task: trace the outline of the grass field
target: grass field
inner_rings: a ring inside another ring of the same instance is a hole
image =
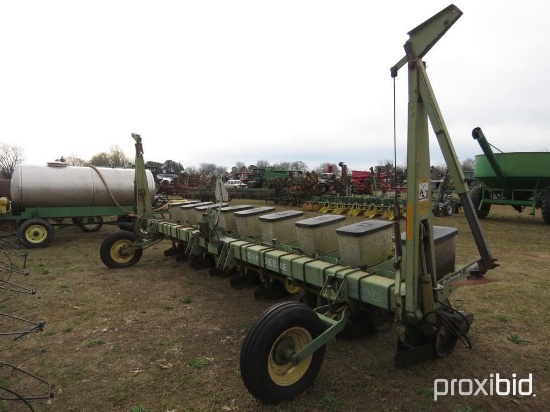
[[[267,308],[277,302],[254,300],[252,289],[231,289],[227,277],[210,277],[207,270],[191,270],[189,265],[164,256],[163,252],[171,243],[164,241],[146,250],[138,265],[120,270],[109,270],[100,262],[99,249],[101,242],[115,227],[105,227],[97,233],[84,233],[75,228],[57,230],[53,243],[48,248],[28,250],[28,276],[13,275],[11,280],[36,289],[36,295],[24,295],[2,292],[1,311],[29,319],[47,321],[45,331],[15,341],[2,335],[2,361],[17,365],[44,378],[55,386],[53,399],[31,402],[36,411],[122,411],[127,412],[240,411],[544,411],[550,402],[550,373],[548,349],[550,330],[548,324],[550,273],[550,228],[538,217],[517,214],[511,207],[494,207],[482,225],[493,254],[501,265],[487,275],[500,279],[496,283],[460,289],[451,297],[464,300],[464,308],[476,316],[469,334],[473,349],[458,344],[452,356],[405,369],[394,369],[393,361],[399,327],[358,340],[337,339],[329,342],[323,366],[313,386],[294,400],[274,406],[264,406],[248,393],[239,375],[239,352],[248,327]],[[532,373],[533,396],[446,395],[434,402],[434,379],[486,379],[497,373],[506,378],[526,378]],[[463,213],[436,219],[436,224],[458,228],[456,261],[465,264],[476,258],[476,250]],[[25,379],[22,384],[15,375],[3,373],[0,383],[30,393]],[[0,411],[23,411],[29,409],[20,403],[2,402]],[[13,330],[13,324],[3,320],[2,329]]]

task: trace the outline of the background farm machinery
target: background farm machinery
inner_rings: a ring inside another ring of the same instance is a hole
[[[472,190],[471,198],[479,218],[487,218],[492,204],[509,205],[521,213],[525,208],[530,208],[530,214],[534,216],[537,208],[541,209],[543,221],[550,225],[550,153],[544,152],[528,152],[494,153],[480,128],[474,128],[471,135],[479,144],[484,154],[475,157],[475,167],[474,174],[477,184]]]
[[[131,227],[132,221],[134,190],[134,171],[130,169],[83,167],[69,166],[63,163],[52,163],[46,166],[32,165],[17,165],[10,180],[4,179],[0,186],[0,218],[8,232],[15,233],[27,248],[46,247],[51,243],[54,237],[54,227],[78,226],[83,232],[94,232],[100,229],[103,224],[113,224],[123,227]],[[151,172],[147,171],[149,189],[153,200],[155,184]],[[108,221],[103,221],[106,216],[116,217]]]
[[[304,210],[316,210],[322,213],[345,214],[351,216],[363,216],[366,218],[375,218],[393,220],[399,217],[406,217],[407,213],[406,181],[396,189],[390,187],[388,192],[381,191],[377,191],[370,195],[352,195],[348,196],[332,195],[328,195],[314,196],[311,201],[304,205]],[[447,176],[444,180],[431,180],[431,186],[432,208],[434,214],[438,216],[449,216],[460,211],[461,203],[454,190],[450,185],[450,178]],[[399,213],[395,212],[398,208]]]
[[[406,55],[390,70],[394,80],[402,66],[407,66],[409,85],[409,123],[407,139],[407,194],[405,231],[401,232],[399,219],[393,222],[368,220],[345,226],[345,217],[337,214],[322,214],[305,220],[301,211],[276,212],[252,209],[246,205],[239,211],[220,205],[202,206],[199,219],[194,223],[184,217],[171,220],[153,218],[147,196],[143,166],[141,137],[136,134],[136,216],[140,216],[133,232],[126,231],[114,232],[105,239],[100,248],[101,259],[108,268],[122,268],[137,264],[144,249],[166,238],[173,244],[164,254],[190,260],[193,267],[210,268],[210,275],[229,274],[233,286],[251,278],[259,280],[264,291],[283,288],[288,294],[303,290],[304,303],[293,301],[276,304],[261,315],[249,329],[241,349],[240,370],[243,381],[250,393],[265,403],[274,403],[291,398],[309,387],[321,368],[327,342],[348,327],[360,326],[365,330],[385,330],[395,322],[401,323],[403,332],[399,337],[395,359],[396,366],[404,366],[427,358],[449,356],[459,339],[468,344],[466,335],[474,317],[451,304],[451,294],[458,286],[485,283],[487,271],[496,267],[486,242],[468,193],[468,188],[430,84],[422,58],[463,13],[452,4],[411,31],[405,46]],[[428,118],[433,127],[478,250],[480,257],[462,266],[455,264],[454,239],[457,229],[433,226],[428,126]],[[215,185],[216,198],[220,203],[229,199],[220,178]],[[285,237],[294,233],[298,243]],[[394,205],[394,214],[399,215],[399,205]],[[236,224],[246,218],[247,224]],[[230,227],[234,219],[237,229]]]
[[[358,195],[375,196],[390,190],[402,190],[403,178],[402,173],[396,185],[392,174],[384,171],[382,167],[371,168],[370,171],[348,171],[345,163],[339,162],[342,169],[340,174],[330,172],[322,173],[278,169],[274,167],[254,168],[246,172],[235,172],[235,178],[245,178],[246,187],[238,188],[228,188],[229,199],[246,199],[263,200],[279,205],[300,206],[306,203],[318,203],[320,196],[326,195],[328,200],[335,196]],[[203,201],[214,201],[215,177],[188,176],[184,173],[168,182],[164,182],[159,188],[159,194],[176,194],[184,198],[197,199]]]

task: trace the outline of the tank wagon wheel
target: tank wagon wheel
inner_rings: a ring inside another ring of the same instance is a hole
[[[52,224],[45,219],[33,218],[32,219],[28,219],[19,224],[17,228],[17,232],[20,239],[24,246],[28,248],[39,248],[48,246],[52,242],[54,235],[54,230]]]
[[[120,268],[132,266],[138,262],[141,258],[143,251],[142,249],[137,249],[133,252],[128,254],[124,254],[124,249],[133,245],[139,238],[135,233],[127,231],[118,231],[112,233],[105,238],[100,247],[100,256],[103,263],[109,268]]]
[[[541,195],[542,199],[541,204],[541,208],[542,216],[544,223],[549,224],[550,224],[550,188],[548,188],[543,191]]]
[[[81,217],[75,218],[75,224],[84,232],[96,232],[102,228],[103,224],[103,216],[90,216],[88,217]]]
[[[482,192],[482,187],[476,186],[471,190],[470,195],[471,200],[475,211],[479,219],[483,219],[487,217],[489,213],[491,204],[484,204],[482,209],[478,209],[481,202]]]
[[[325,352],[325,345],[295,366],[290,362],[290,357],[309,343],[323,332],[324,326],[314,311],[305,304],[297,302],[283,302],[273,306],[266,311],[255,321],[244,340],[240,356],[240,366],[241,376],[246,387],[251,394],[264,403],[273,404],[289,399],[301,393],[311,386],[321,367]]]

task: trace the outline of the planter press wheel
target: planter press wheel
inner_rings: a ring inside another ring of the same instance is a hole
[[[287,294],[293,296],[299,294],[303,289],[302,287],[294,284],[287,278],[284,282],[284,289]]]
[[[379,332],[383,332],[388,330],[393,324],[395,320],[395,316],[394,312],[382,308],[371,306],[368,311],[369,319],[373,327]]]
[[[127,231],[117,231],[107,236],[100,246],[100,256],[103,263],[109,268],[121,268],[131,266],[137,263],[141,258],[143,251],[142,249],[136,249],[133,253],[125,254],[124,249],[133,245],[139,238],[135,233]]]
[[[19,224],[17,228],[17,232],[20,240],[26,248],[39,248],[48,246],[54,238],[54,230],[52,224],[45,219],[37,218],[31,218],[33,219],[28,219]]]
[[[252,326],[244,340],[241,350],[240,363],[241,376],[246,387],[251,394],[264,403],[273,404],[289,399],[301,393],[311,386],[321,367],[325,352],[325,346],[321,347],[310,356],[295,366],[290,362],[290,356],[304,347],[323,332],[324,326],[314,311],[305,304],[297,302],[282,302],[271,307],[258,318]]]
[[[438,321],[436,325],[436,332],[434,337],[433,346],[433,350],[435,358],[442,358],[450,355],[453,351],[455,347],[458,340],[458,336],[447,329],[444,324]]]
[[[102,228],[103,222],[103,216],[90,216],[88,217],[79,217],[74,219],[73,222],[84,232],[96,232]]]

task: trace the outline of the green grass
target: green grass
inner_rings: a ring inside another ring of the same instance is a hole
[[[148,412],[148,410],[142,406],[140,404],[139,406],[135,406],[130,409],[130,412]]]
[[[509,340],[517,344],[525,343],[526,341],[526,340],[516,333],[513,333],[508,336],[508,340]]]
[[[508,322],[508,318],[504,315],[501,315],[497,316],[497,319],[501,322],[507,323]]]
[[[189,361],[188,366],[192,369],[200,369],[209,365],[210,361],[208,359],[201,357],[196,357]]]
[[[327,392],[321,399],[321,406],[325,412],[333,412],[343,410],[344,404],[344,400],[332,392]]]
[[[105,342],[103,339],[99,338],[96,338],[86,343],[86,345],[84,346],[89,347],[100,346],[106,343]]]

